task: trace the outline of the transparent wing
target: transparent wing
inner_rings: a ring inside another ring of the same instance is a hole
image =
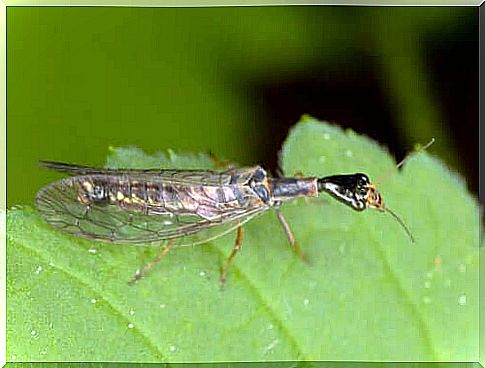
[[[40,161],[40,167],[77,176],[86,175],[112,175],[129,177],[134,180],[144,181],[145,180],[149,181],[155,178],[175,184],[221,185],[228,184],[235,175],[240,178],[249,178],[256,169],[255,167],[231,169],[226,171],[220,172],[205,170],[195,170],[191,169],[187,170],[171,169],[109,169],[97,168],[50,161]]]
[[[49,185],[40,190],[36,199],[36,207],[45,221],[56,228],[73,235],[90,239],[122,243],[138,244],[158,242],[165,240],[178,238],[177,244],[182,245],[196,244],[212,239],[221,235],[269,208],[265,206],[257,206],[247,209],[236,209],[225,214],[217,221],[212,221],[192,213],[176,214],[168,212],[150,213],[120,207],[115,204],[85,203],[79,199],[79,180],[75,177],[64,179]],[[212,229],[203,233],[199,232]]]
[[[191,246],[206,243],[219,238],[235,230],[239,226],[241,226],[247,222],[264,213],[270,207],[263,207],[257,209],[259,210],[252,211],[242,218],[232,220],[225,223],[210,227],[204,228],[198,232],[188,235],[173,240],[171,241],[175,241],[174,247],[178,247]]]

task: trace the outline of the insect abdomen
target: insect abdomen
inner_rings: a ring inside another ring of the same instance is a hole
[[[79,193],[78,200],[84,204],[112,204],[123,208],[150,214],[194,214],[213,221],[220,219],[230,211],[237,209],[241,210],[254,205],[259,199],[250,197],[236,185],[185,185],[162,181],[148,181],[130,180],[124,177],[106,176],[87,176],[77,178],[79,186]]]

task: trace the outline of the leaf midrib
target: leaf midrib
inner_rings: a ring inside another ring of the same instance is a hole
[[[287,339],[292,347],[296,355],[294,359],[301,360],[306,360],[305,356],[303,353],[304,349],[298,344],[297,340],[284,325],[282,318],[278,318],[276,311],[272,309],[258,289],[255,284],[242,269],[233,263],[230,268],[231,272],[238,274],[241,280],[246,283],[246,286],[249,290],[259,302],[259,305],[263,307],[272,323],[275,326],[280,330],[281,335]],[[227,256],[220,249],[211,243],[205,244],[213,253],[217,253],[224,260]]]

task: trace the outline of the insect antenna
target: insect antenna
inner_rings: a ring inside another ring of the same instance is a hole
[[[405,231],[409,237],[412,242],[415,243],[415,239],[413,235],[407,226],[401,218],[394,212],[393,211],[386,207],[381,207],[384,211],[390,214],[401,226]]]
[[[373,206],[390,214],[401,226],[409,237],[412,242],[415,243],[415,239],[411,232],[407,226],[401,218],[394,212],[385,206],[380,197],[380,196],[375,197],[372,202]],[[400,167],[406,162],[414,155],[429,148],[435,141],[435,138],[432,138],[427,144],[410,153],[402,160],[396,165],[396,170]],[[395,173],[394,168],[392,168],[382,176],[369,186],[377,193],[375,189],[377,184],[382,182],[389,177]]]
[[[418,153],[424,151],[430,147],[435,141],[435,138],[433,138],[424,146],[420,147],[416,150],[408,154],[397,164],[395,168],[397,169],[399,168],[413,156]],[[391,176],[394,172],[394,168],[390,169],[388,171],[373,183],[376,185],[380,183],[381,183],[386,179]]]

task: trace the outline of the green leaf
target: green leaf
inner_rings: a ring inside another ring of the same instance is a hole
[[[374,181],[390,170],[394,173],[378,186],[387,205],[403,219],[417,239],[414,245],[392,216],[372,210],[356,212],[328,197],[312,200],[297,200],[284,205],[283,211],[311,265],[305,264],[295,257],[274,214],[270,212],[249,222],[245,228],[244,245],[229,271],[226,289],[221,291],[219,285],[220,268],[233,247],[234,234],[229,234],[209,244],[176,249],[161,260],[139,284],[130,287],[126,284],[136,270],[158,254],[157,248],[108,244],[78,239],[53,230],[30,208],[10,209],[7,218],[8,264],[8,340],[8,361],[158,361],[319,360],[407,360],[476,361],[478,357],[478,276],[479,212],[477,203],[467,192],[464,182],[428,153],[415,154],[398,174],[394,168],[395,163],[384,149],[363,136],[305,117],[291,132],[283,148],[281,158],[285,173],[321,176],[340,173],[366,172]],[[114,149],[108,160],[109,166],[152,167],[212,167],[207,155],[163,155],[147,156],[137,149]]]

